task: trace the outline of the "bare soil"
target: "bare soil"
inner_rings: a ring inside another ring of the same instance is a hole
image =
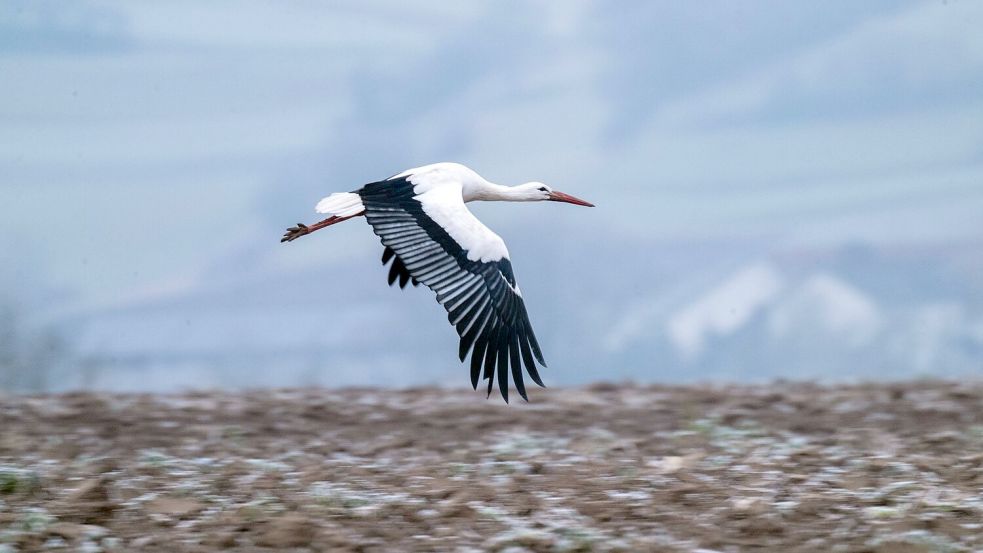
[[[750,387],[598,385],[588,388],[535,390],[531,402],[507,405],[469,390],[286,390],[145,395],[77,394],[46,396],[0,396],[0,551],[282,551],[717,551],[977,552],[983,548],[983,383],[918,382],[830,387],[782,383]]]

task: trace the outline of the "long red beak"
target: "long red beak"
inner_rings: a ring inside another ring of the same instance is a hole
[[[564,193],[556,191],[554,191],[549,194],[549,200],[552,201],[564,202],[587,207],[595,207],[594,205],[586,201]]]

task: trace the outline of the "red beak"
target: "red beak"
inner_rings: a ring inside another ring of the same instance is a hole
[[[594,207],[594,205],[586,201],[564,193],[556,191],[554,191],[549,194],[549,200],[552,201],[564,202],[587,207]]]

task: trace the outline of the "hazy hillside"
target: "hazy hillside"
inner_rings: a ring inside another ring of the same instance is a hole
[[[963,269],[959,260],[976,249],[878,251],[856,247],[819,253],[746,257],[731,245],[728,256],[707,255],[714,250],[641,243],[632,248],[609,248],[587,263],[575,259],[523,258],[519,277],[550,362],[545,378],[554,385],[605,379],[689,381],[720,377],[739,380],[776,378],[899,378],[930,375],[980,375],[983,354],[983,310],[977,273]],[[213,271],[178,289],[137,294],[72,316],[65,328],[75,329],[78,353],[96,368],[88,385],[129,389],[168,389],[196,386],[422,384],[466,385],[466,371],[454,358],[456,338],[440,309],[424,289],[386,289],[385,272],[376,258],[363,255],[284,271],[262,265],[237,271]],[[336,238],[327,234],[284,247],[305,247],[316,253],[330,248]],[[617,283],[600,289],[591,287],[596,282]],[[60,386],[79,385],[78,379],[67,379]]]

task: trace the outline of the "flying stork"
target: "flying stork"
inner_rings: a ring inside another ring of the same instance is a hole
[[[545,367],[546,363],[531,326],[504,241],[471,213],[464,204],[473,201],[554,201],[592,207],[591,203],[554,190],[539,181],[512,186],[491,183],[466,166],[455,163],[437,163],[407,170],[381,181],[369,183],[352,192],[330,194],[316,205],[316,212],[327,215],[326,219],[311,225],[300,223],[287,229],[280,242],[289,242],[318,230],[358,216],[364,216],[385,247],[382,257],[382,264],[391,263],[388,278],[391,287],[398,279],[400,286],[424,284],[434,292],[460,337],[459,356],[462,363],[471,352],[471,383],[476,390],[483,369],[490,397],[497,370],[499,390],[507,403],[509,366],[518,393],[528,401],[523,381],[521,358],[530,377],[540,386],[544,386],[535,362]]]

